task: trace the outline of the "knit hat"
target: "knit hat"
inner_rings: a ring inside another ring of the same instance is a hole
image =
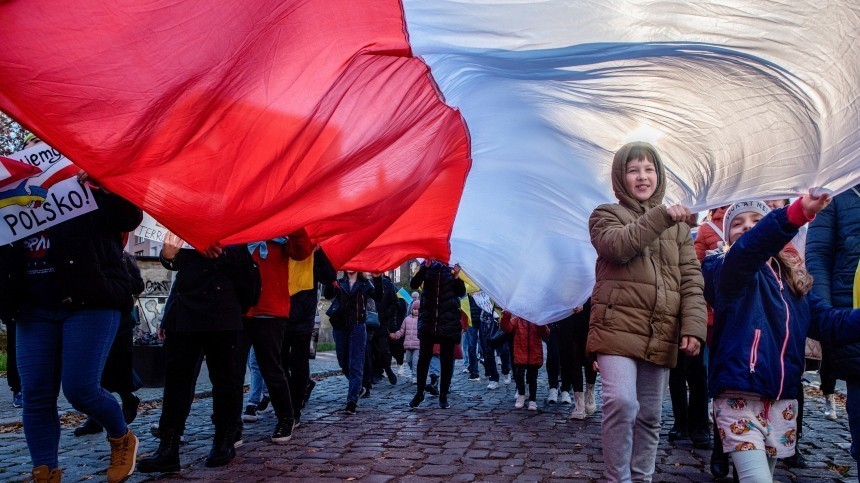
[[[733,204],[726,210],[723,221],[723,237],[725,242],[729,244],[729,233],[731,225],[733,219],[740,214],[750,212],[757,213],[763,216],[767,215],[771,210],[763,201],[744,201]]]
[[[420,309],[420,300],[414,300],[411,305],[410,310]]]

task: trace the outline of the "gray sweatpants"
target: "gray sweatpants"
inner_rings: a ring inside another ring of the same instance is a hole
[[[607,482],[651,482],[654,471],[661,424],[662,403],[670,369],[640,360],[620,356],[599,354],[597,358],[603,387],[603,411],[602,434],[603,453]]]

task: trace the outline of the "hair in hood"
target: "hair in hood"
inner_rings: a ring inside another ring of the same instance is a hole
[[[665,169],[661,158],[657,151],[651,144],[644,142],[632,142],[625,145],[615,153],[612,168],[612,182],[614,193],[620,204],[642,214],[649,209],[662,203],[665,193]],[[657,174],[657,185],[652,196],[647,201],[639,201],[628,191],[626,180],[626,166],[628,162],[636,159],[646,159],[654,163]]]

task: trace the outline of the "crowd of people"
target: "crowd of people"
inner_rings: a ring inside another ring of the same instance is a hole
[[[326,315],[332,327],[337,359],[348,387],[343,413],[354,415],[376,385],[406,377],[416,389],[407,406],[420,409],[430,393],[439,409],[451,408],[451,384],[458,358],[470,380],[480,381],[482,364],[489,392],[513,381],[516,385],[515,409],[538,410],[538,373],[544,365],[548,382],[545,403],[571,405],[570,419],[582,420],[597,411],[595,386],[599,372],[602,385],[602,444],[606,478],[610,481],[651,481],[655,468],[664,395],[668,387],[674,416],[669,442],[689,438],[697,448],[712,448],[711,472],[721,478],[734,467],[738,481],[771,481],[777,458],[804,465],[797,446],[802,434],[803,394],[801,375],[805,369],[807,336],[820,341],[827,417],[837,418],[832,396],[835,377],[848,380],[848,413],[853,442],[860,444],[860,309],[860,192],[857,187],[835,197],[813,191],[795,200],[743,200],[710,211],[699,228],[696,215],[682,205],[665,206],[666,173],[659,153],[647,143],[627,143],[614,156],[611,179],[618,202],[596,207],[588,223],[597,258],[592,296],[560,321],[541,326],[492,303],[482,305],[468,288],[459,266],[427,258],[410,280],[411,297],[402,297],[387,275],[346,270],[340,275],[303,229],[272,240],[194,250],[172,233],[165,238],[159,261],[175,275],[159,330],[167,366],[160,420],[152,429],[160,442],[149,457],[137,459],[138,440],[127,426],[137,414],[136,381],[128,359],[133,295],[141,293],[140,271],[123,249],[123,236],[140,224],[141,211],[81,173],[78,180],[91,185],[100,209],[3,248],[0,254],[0,317],[13,327],[19,378],[10,377],[16,405],[23,406],[24,429],[36,481],[60,481],[57,397],[60,385],[73,406],[89,416],[76,436],[106,431],[111,450],[107,480],[122,481],[134,472],[159,473],[180,471],[180,447],[203,358],[213,386],[213,440],[206,467],[228,465],[242,441],[243,424],[257,421],[258,412],[271,405],[276,416],[270,442],[288,444],[315,387],[309,371],[308,355],[320,293],[331,302]],[[251,389],[243,405],[245,370],[251,371]]]

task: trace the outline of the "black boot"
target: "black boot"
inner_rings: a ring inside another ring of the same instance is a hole
[[[138,409],[141,401],[134,393],[129,393],[126,395],[121,394],[122,404],[122,411],[126,424],[131,424],[136,418],[138,414]]]
[[[720,435],[715,426],[714,433],[714,439],[713,448],[710,461],[710,470],[714,479],[721,479],[725,477],[729,474],[729,456],[723,452],[722,443]]]
[[[438,383],[438,376],[434,374],[430,374],[430,383],[425,386],[425,391],[434,396],[438,396],[439,392],[437,387]]]
[[[152,456],[137,460],[137,471],[144,473],[167,473],[180,471],[180,460],[179,455],[180,435],[178,431],[166,429],[160,429],[160,442],[157,450]]]
[[[216,426],[215,435],[213,439],[213,445],[211,450],[205,461],[205,467],[217,467],[227,465],[236,455],[235,449],[236,437],[234,425],[220,428]]]
[[[103,432],[103,426],[91,418],[87,418],[83,424],[74,430],[74,436],[78,437],[86,435],[97,434]]]

